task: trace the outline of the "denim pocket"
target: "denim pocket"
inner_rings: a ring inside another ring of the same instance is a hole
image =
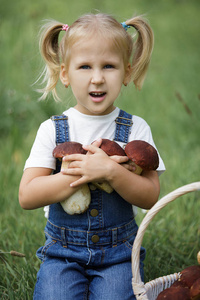
[[[39,259],[40,259],[43,263],[46,257],[47,252],[49,249],[49,248],[55,244],[56,244],[57,241],[56,240],[52,240],[47,234],[46,237],[46,241],[44,246],[43,246],[38,249],[36,254]]]
[[[135,235],[134,235],[129,238],[130,239],[124,240],[124,245],[132,251],[133,244],[135,239]]]

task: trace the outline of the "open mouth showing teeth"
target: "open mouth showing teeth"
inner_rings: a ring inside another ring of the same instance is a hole
[[[101,97],[105,95],[107,93],[103,92],[95,93],[97,92],[92,92],[89,94],[93,97]]]

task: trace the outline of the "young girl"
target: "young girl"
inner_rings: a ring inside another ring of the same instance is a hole
[[[146,141],[155,147],[150,128],[142,118],[127,113],[114,106],[114,102],[119,96],[122,86],[127,84],[132,80],[137,88],[141,88],[150,59],[153,45],[153,34],[149,25],[140,17],[135,17],[121,24],[111,16],[103,14],[90,14],[81,17],[70,26],[53,21],[47,23],[41,37],[41,52],[46,64],[45,70],[43,74],[46,85],[43,91],[42,100],[51,92],[57,99],[56,85],[59,79],[67,89],[70,85],[76,101],[76,106],[65,111],[62,116],[55,116],[41,124],[29,157],[26,162],[19,190],[19,202],[23,209],[33,209],[45,206],[45,215],[48,219],[45,229],[46,241],[45,245],[37,250],[37,255],[42,260],[34,293],[34,299],[62,300],[66,299],[115,300],[135,299],[131,284],[131,249],[137,230],[134,206],[146,209],[151,208],[159,198],[159,181],[158,174],[164,171],[165,167],[159,155],[159,168],[155,171],[143,171],[140,176],[134,173],[134,168],[127,164],[127,157],[114,156],[109,157],[100,148],[102,138],[114,140],[122,147],[130,141],[137,139]],[[81,214],[68,215],[59,203],[76,192],[84,183],[89,185],[91,196],[91,203],[87,211]],[[75,141],[82,144],[88,155],[76,154],[65,156],[64,160],[70,161],[69,168],[60,170],[52,153],[55,145],[66,141]],[[95,187],[91,182],[98,182],[107,181],[115,191],[109,194]],[[145,255],[145,250],[141,247],[141,273],[143,277],[143,262]],[[64,34],[59,44],[59,35],[63,30]],[[133,38],[127,31],[134,32]],[[137,41],[133,39],[137,32]]]

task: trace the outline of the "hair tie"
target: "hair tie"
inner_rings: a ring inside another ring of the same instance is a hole
[[[126,31],[127,31],[128,27],[129,28],[131,27],[124,22],[121,23],[121,24]]]
[[[62,26],[62,30],[64,31],[68,31],[69,27],[68,24],[66,24]]]

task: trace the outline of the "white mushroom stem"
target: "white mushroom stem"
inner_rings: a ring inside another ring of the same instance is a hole
[[[108,182],[105,181],[101,183],[93,182],[93,186],[94,185],[99,189],[104,191],[108,193],[112,193],[113,191],[113,189]]]
[[[140,175],[142,173],[143,169],[132,161],[130,159],[128,162],[129,165],[134,166],[135,166],[136,169],[134,170],[136,171],[132,172],[138,175]]]
[[[68,198],[60,203],[62,206],[65,212],[71,215],[76,214],[80,214],[86,211],[88,208],[90,204],[91,200],[91,196],[89,188],[87,184],[83,184],[85,185],[81,186],[79,190],[78,190]],[[63,160],[61,168],[68,168],[69,162],[64,162]]]

